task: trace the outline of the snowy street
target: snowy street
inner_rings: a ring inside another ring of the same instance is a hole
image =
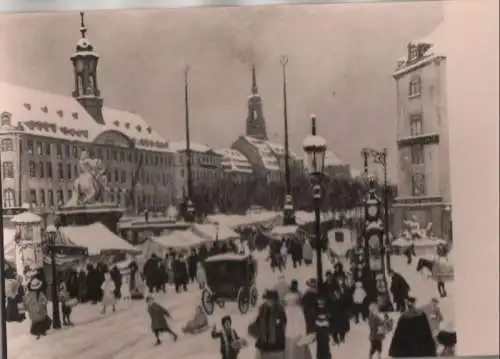
[[[192,315],[195,306],[200,300],[200,294],[195,285],[191,285],[188,293],[174,294],[169,286],[167,294],[156,294],[157,300],[171,312],[173,319],[171,323],[174,330],[180,334],[178,341],[174,343],[165,333],[162,346],[153,346],[154,338],[150,330],[150,322],[146,310],[146,303],[142,301],[133,301],[127,306],[124,302],[120,302],[115,313],[108,312],[105,316],[100,314],[100,306],[82,305],[74,309],[74,327],[49,332],[47,336],[37,340],[29,334],[29,326],[28,321],[18,324],[9,324],[8,329],[9,359],[88,359],[105,359],[176,358],[189,359],[219,357],[218,342],[213,340],[207,332],[192,336],[182,334],[181,328]],[[405,257],[393,257],[392,261],[394,269],[404,275],[412,288],[412,294],[417,297],[417,305],[423,305],[431,298],[437,296],[436,284],[415,271],[415,262],[407,267]],[[351,324],[351,330],[347,335],[346,343],[332,348],[332,354],[336,357],[366,357],[369,348],[368,327],[364,322],[358,325]],[[244,316],[240,315],[235,303],[228,303],[224,309],[216,308],[214,315],[209,317],[210,324],[220,326],[220,318],[227,313],[233,317],[233,326],[240,335],[245,336],[249,323],[255,318],[255,309]],[[258,288],[260,293],[275,283],[280,274],[271,272],[269,265],[264,260],[265,253],[259,253]],[[285,273],[287,281],[298,279],[303,290],[305,281],[316,274],[314,265],[294,269],[289,265]],[[441,306],[445,321],[453,320],[453,287],[448,285],[449,297],[443,300]],[[240,359],[254,358],[253,345],[250,341],[250,345],[241,352]],[[384,345],[385,354],[390,342],[390,334]]]

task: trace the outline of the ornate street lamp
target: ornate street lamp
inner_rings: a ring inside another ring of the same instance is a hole
[[[60,313],[59,308],[58,287],[58,283],[56,263],[56,246],[57,228],[53,225],[49,225],[46,229],[46,234],[50,256],[51,262],[52,284],[51,288],[52,306],[52,325],[53,329],[60,329],[61,327]]]
[[[283,102],[284,134],[285,139],[284,146],[284,151],[286,191],[284,200],[283,215],[283,225],[295,225],[295,216],[292,195],[290,172],[289,144],[288,125],[287,100],[287,84],[286,67],[288,63],[288,58],[285,56],[283,56],[280,61],[282,68],[283,90]]]
[[[311,117],[312,127],[312,134],[305,139],[303,143],[303,147],[305,154],[305,169],[310,176],[313,184],[313,195],[315,206],[315,226],[317,266],[317,271],[318,291],[316,319],[317,359],[330,359],[331,357],[329,342],[330,342],[329,325],[326,307],[326,290],[323,277],[322,252],[323,245],[320,242],[322,238],[321,233],[321,214],[320,210],[321,192],[321,184],[324,174],[325,157],[327,148],[325,139],[316,134],[316,118],[313,114]]]

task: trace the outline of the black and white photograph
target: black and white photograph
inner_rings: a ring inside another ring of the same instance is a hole
[[[0,14],[0,169],[2,313],[7,340],[1,356],[7,359],[276,359],[389,358],[454,356],[456,350],[454,249],[447,100],[447,23],[442,1],[393,3],[298,5]]]

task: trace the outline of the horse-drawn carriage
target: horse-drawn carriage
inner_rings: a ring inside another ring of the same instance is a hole
[[[204,262],[204,266],[206,277],[206,285],[202,292],[201,302],[205,312],[209,315],[213,314],[216,304],[223,308],[226,302],[237,302],[240,313],[244,314],[248,311],[250,307],[255,307],[258,299],[258,292],[255,285],[255,281],[257,273],[257,263],[251,254],[242,254],[226,253],[207,258]]]

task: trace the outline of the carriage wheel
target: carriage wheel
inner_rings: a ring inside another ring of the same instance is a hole
[[[201,297],[202,305],[204,310],[207,315],[212,315],[214,312],[215,307],[214,306],[214,299],[212,294],[206,287],[202,292],[202,299]]]
[[[250,304],[253,308],[254,307],[257,305],[258,297],[258,291],[256,287],[255,286],[252,286],[251,290],[250,288]]]
[[[248,312],[250,305],[250,299],[248,290],[247,290],[242,287],[242,288],[239,289],[237,297],[237,301],[239,310],[241,314],[245,314]]]

